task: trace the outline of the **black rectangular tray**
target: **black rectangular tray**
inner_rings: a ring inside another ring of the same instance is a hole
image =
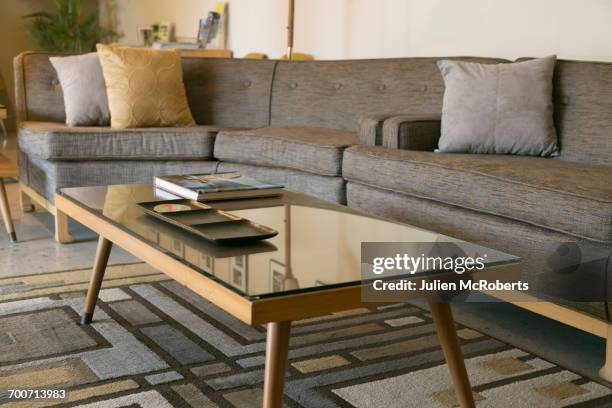
[[[147,214],[174,225],[210,241],[220,244],[228,244],[267,239],[278,235],[277,231],[263,225],[255,223],[235,215],[216,209],[197,201],[186,199],[176,199],[172,200],[164,200],[136,203],[140,208]]]

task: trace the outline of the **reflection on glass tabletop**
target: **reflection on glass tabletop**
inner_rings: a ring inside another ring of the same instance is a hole
[[[508,254],[455,239],[408,225],[370,215],[305,195],[289,191],[278,197],[206,202],[211,207],[254,222],[278,231],[278,235],[264,241],[233,246],[216,245],[167,223],[145,214],[136,203],[157,200],[181,199],[147,184],[133,184],[93,187],[65,188],[60,191],[61,195],[98,216],[105,218],[129,233],[240,294],[253,299],[289,293],[320,290],[326,288],[361,284],[361,242],[451,242],[464,247],[466,251],[487,254],[487,267],[515,262],[519,259]]]

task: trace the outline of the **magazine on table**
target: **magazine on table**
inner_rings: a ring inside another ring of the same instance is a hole
[[[217,173],[193,175],[159,176],[154,178],[154,184],[156,188],[160,189],[184,198],[200,201],[234,199],[276,196],[282,194],[283,185],[277,184],[263,183],[251,178],[243,176],[238,172],[225,172],[223,173]]]

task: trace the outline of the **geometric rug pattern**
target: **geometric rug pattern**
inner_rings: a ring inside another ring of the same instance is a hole
[[[145,264],[108,266],[93,323],[89,326],[78,325],[91,270],[79,270],[0,279],[0,406],[5,407],[40,407],[49,406],[100,408],[123,407],[261,407],[265,340],[265,326],[249,327]],[[406,304],[338,313],[293,323],[284,400],[287,407],[425,407],[448,408],[457,405],[429,312]],[[464,326],[457,327],[478,407],[612,407],[612,389]],[[7,392],[11,388],[68,389],[68,399],[38,402],[9,400]]]

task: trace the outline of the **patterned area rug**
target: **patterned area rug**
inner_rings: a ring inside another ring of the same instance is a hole
[[[247,326],[144,264],[109,266],[93,325],[85,327],[78,324],[90,270],[79,270],[15,278],[0,279],[0,403],[4,407],[39,407],[57,404],[69,407],[259,407],[261,403],[265,341],[265,328]],[[360,309],[297,322],[293,324],[285,403],[289,407],[454,407],[456,402],[428,311],[406,305],[372,309]],[[612,407],[612,390],[526,352],[460,325],[458,329],[478,407]],[[69,390],[68,399],[60,402],[8,401],[6,390],[14,388],[65,388]]]

